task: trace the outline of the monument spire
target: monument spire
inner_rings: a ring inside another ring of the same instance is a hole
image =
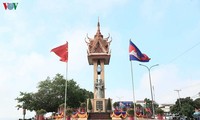
[[[98,28],[97,33],[100,33],[101,35],[100,30],[100,24],[99,19],[98,17],[98,22],[97,26]]]
[[[103,36],[100,31],[100,26],[99,17],[98,17],[97,30],[95,37],[102,37],[103,39]]]

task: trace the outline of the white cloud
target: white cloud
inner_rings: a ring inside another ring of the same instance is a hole
[[[188,86],[194,85],[192,84],[199,83],[198,80],[187,80],[186,78],[182,78],[180,74],[180,70],[176,65],[170,64],[169,65],[161,66],[158,68],[154,70],[151,70],[151,74],[152,86],[154,86],[154,89],[153,98],[155,94],[155,98],[156,102],[161,103],[174,103],[178,97],[177,93],[173,90],[182,89],[182,90],[180,93],[182,98],[189,97],[189,96],[192,97],[192,95],[197,94],[199,85],[195,87],[190,87]],[[142,77],[139,89],[135,92],[138,93],[138,98],[143,99],[148,96],[150,97],[147,97],[151,99],[151,95],[150,88],[148,73],[147,73]],[[185,89],[184,86],[185,86],[189,87],[191,89]]]
[[[151,74],[152,86],[154,86],[153,95],[154,98],[155,96],[155,101],[160,104],[174,103],[178,99],[178,95],[176,91],[173,90],[181,90],[180,92],[180,96],[181,98],[190,97],[194,99],[196,99],[198,96],[200,83],[198,79],[194,80],[185,78],[182,78],[180,74],[180,70],[176,65],[170,64],[168,65],[159,66],[159,68],[153,69],[151,70]],[[135,93],[134,91],[135,96],[135,100],[143,100],[147,98],[151,99],[151,95],[149,79],[148,72],[146,72],[141,79],[139,85],[135,86]],[[107,97],[109,97],[113,99],[113,101],[119,101],[120,96],[120,100],[131,101],[133,101],[133,90],[131,86],[131,89],[129,84],[126,88],[120,89],[116,89],[112,90],[110,87],[110,89],[106,91],[107,95]],[[117,96],[116,94],[112,93],[117,93]]]
[[[21,117],[21,113],[19,109],[19,111],[14,107],[17,105],[17,101],[13,100],[19,96],[19,91],[26,92],[35,92],[39,81],[44,80],[45,80],[47,76],[53,77],[56,73],[63,73],[59,70],[61,70],[62,65],[56,64],[51,64],[57,62],[57,60],[54,61],[50,60],[54,58],[49,58],[43,55],[34,52],[27,55],[21,54],[17,54],[13,60],[9,61],[12,64],[5,64],[5,67],[2,63],[0,69],[1,76],[0,87],[1,92],[0,96],[4,96],[1,101],[5,103],[9,102],[11,104],[0,104],[0,107],[5,109],[1,109],[0,112],[4,114],[5,116],[9,116],[10,115],[10,111],[12,111],[12,115],[15,116],[15,120],[16,116]],[[27,112],[27,116],[31,117],[35,114],[33,113]],[[2,59],[6,59],[6,56],[5,58]]]

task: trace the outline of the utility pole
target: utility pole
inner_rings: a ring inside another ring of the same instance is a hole
[[[176,91],[178,94],[179,101],[179,105],[181,109],[181,104],[180,97],[180,93],[178,92],[182,91],[180,89],[178,90],[173,90]]]

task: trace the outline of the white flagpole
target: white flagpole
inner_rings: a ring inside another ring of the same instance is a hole
[[[66,75],[65,88],[65,94],[64,107],[64,116],[63,120],[66,120],[66,108],[67,94],[67,89],[68,75],[68,59],[66,62]],[[68,43],[66,43],[67,45],[67,60],[68,58],[68,52],[69,46],[68,48]]]
[[[132,62],[130,60],[131,66],[131,70],[132,84],[133,93],[133,97],[134,111],[134,120],[136,120],[136,108],[135,103],[136,105],[135,98],[134,86],[133,73]]]

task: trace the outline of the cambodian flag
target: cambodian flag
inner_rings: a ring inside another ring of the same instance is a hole
[[[142,53],[141,52],[137,47],[137,46],[133,44],[131,40],[130,41],[129,49],[130,61],[133,60],[139,61],[142,62],[149,62],[150,58],[146,55]]]

